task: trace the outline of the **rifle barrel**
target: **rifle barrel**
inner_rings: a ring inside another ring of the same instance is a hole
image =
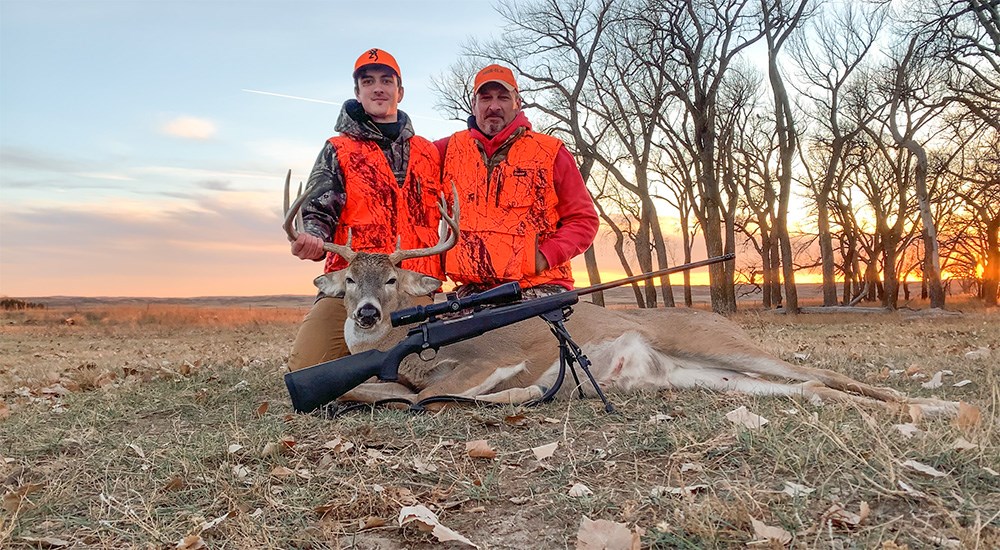
[[[723,255],[659,270],[654,272],[644,273],[625,278],[580,289],[573,290],[573,292],[580,296],[609,289],[616,287],[670,274],[730,260],[735,258],[735,253],[728,253]]]

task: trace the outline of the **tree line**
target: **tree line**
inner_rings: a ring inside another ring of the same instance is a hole
[[[601,217],[614,236],[614,250],[627,276],[690,261],[698,238],[710,257],[743,250],[739,269],[728,262],[710,267],[712,309],[720,313],[735,312],[738,285],[759,286],[764,306],[799,310],[794,276],[804,268],[821,271],[824,306],[869,300],[893,309],[912,292],[909,280],[919,280],[919,293],[934,307],[945,307],[945,285],[957,280],[992,305],[997,305],[1000,262],[1000,0],[937,0],[833,2],[806,0],[501,0],[495,7],[501,22],[491,38],[469,38],[461,59],[433,82],[442,112],[462,120],[470,110],[470,75],[485,62],[500,62],[518,71],[524,102],[542,116],[534,124],[562,138],[578,160]],[[674,306],[676,293],[667,277],[634,288],[639,307]],[[665,218],[678,228],[680,243],[669,243],[661,224]],[[591,249],[585,255],[591,281],[600,280],[595,255]],[[690,282],[686,277],[681,292],[686,305],[692,303]]]

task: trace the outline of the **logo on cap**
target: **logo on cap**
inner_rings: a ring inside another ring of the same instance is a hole
[[[379,54],[379,49],[370,49],[368,53],[368,59],[375,61],[377,61],[379,57],[378,52]]]

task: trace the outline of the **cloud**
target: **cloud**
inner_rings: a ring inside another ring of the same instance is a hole
[[[206,140],[213,138],[217,130],[215,124],[209,120],[190,116],[182,116],[166,122],[161,129],[165,134],[185,139]]]

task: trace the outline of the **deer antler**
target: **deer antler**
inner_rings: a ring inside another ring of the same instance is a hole
[[[445,252],[455,246],[459,232],[458,222],[460,215],[459,201],[456,186],[452,183],[453,202],[452,207],[452,216],[448,216],[446,200],[442,192],[439,197],[438,208],[447,227],[442,228],[438,244],[427,248],[404,250],[400,249],[400,240],[398,237],[396,250],[389,255],[390,262],[394,265],[398,265],[404,260],[432,256]]]
[[[290,242],[297,240],[299,233],[303,231],[303,222],[301,212],[301,208],[308,195],[303,193],[301,182],[295,200],[290,203],[290,185],[291,169],[286,176],[284,188],[284,199],[283,203],[285,218],[282,226]],[[331,243],[324,243],[322,247],[325,251],[340,255],[347,263],[351,262],[357,253],[351,249],[351,242],[352,236],[349,229],[346,243],[342,245]]]
[[[297,240],[298,233],[302,231],[303,225],[301,213],[301,207],[307,197],[303,192],[302,185],[300,181],[296,198],[294,202],[290,204],[290,184],[291,170],[289,169],[287,173],[284,188],[284,192],[283,209],[285,217],[282,226],[290,242]]]
[[[400,250],[400,239],[397,239],[396,250],[388,256],[390,261],[393,265],[399,265],[403,260],[434,255],[447,251],[456,244],[459,231],[458,222],[460,213],[457,190],[453,182],[452,187],[453,194],[452,216],[448,216],[447,207],[443,193],[439,197],[438,208],[446,225],[439,236],[439,243],[432,247],[408,250]],[[304,193],[300,182],[297,195],[294,201],[290,201],[290,185],[291,169],[286,176],[284,188],[284,199],[283,203],[285,218],[282,226],[290,242],[297,240],[299,234],[303,229],[301,208],[307,197]],[[349,228],[345,244],[327,243],[322,244],[324,250],[341,256],[344,260],[350,263],[358,253],[351,248],[352,233]]]

